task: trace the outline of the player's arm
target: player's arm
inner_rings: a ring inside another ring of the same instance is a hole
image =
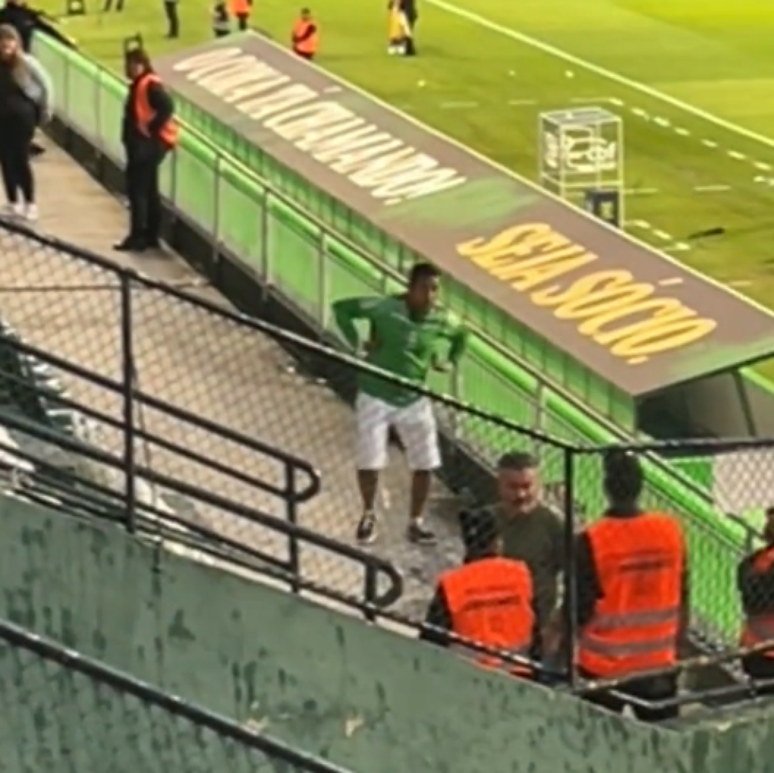
[[[357,297],[340,300],[333,304],[332,311],[336,324],[346,341],[355,351],[359,351],[361,346],[360,337],[356,324],[359,321],[370,320],[372,309],[378,304],[378,299],[363,297]]]
[[[446,325],[445,335],[449,343],[449,347],[447,357],[447,364],[439,361],[435,361],[434,365],[437,370],[448,370],[449,367],[456,367],[466,350],[468,338],[468,331],[456,317],[450,313]]]

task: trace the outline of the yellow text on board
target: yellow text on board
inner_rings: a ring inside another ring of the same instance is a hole
[[[708,336],[717,326],[717,321],[702,316],[678,299],[668,295],[669,287],[679,283],[679,278],[666,279],[657,284],[639,282],[629,270],[598,267],[599,256],[572,241],[543,222],[512,226],[490,238],[476,238],[456,245],[457,253],[527,297],[533,305],[550,310],[555,319],[572,322],[578,333],[605,348],[609,353],[630,365],[644,364],[657,355],[682,349]]]

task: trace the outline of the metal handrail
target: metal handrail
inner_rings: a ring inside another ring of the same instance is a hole
[[[295,502],[300,503],[310,500],[319,493],[321,484],[319,473],[308,461],[273,446],[180,408],[150,395],[140,390],[133,390],[133,396],[135,400],[166,415],[245,447],[281,462],[297,471],[305,473],[309,480],[305,488],[295,492]],[[59,356],[23,341],[4,338],[3,345],[92,383],[109,392],[120,395],[124,394],[124,386],[118,382],[74,363]],[[88,406],[78,403],[71,406],[87,415],[92,415],[101,421],[121,429],[125,426],[117,419],[95,411]],[[257,479],[249,479],[248,482],[270,493],[281,495],[285,489],[277,489]],[[18,379],[10,374],[5,374],[6,379],[15,380],[22,385],[30,386],[27,381]],[[53,400],[66,405],[72,403],[67,398],[56,395]],[[241,474],[227,467],[224,471],[236,478]],[[139,426],[133,430],[138,438],[143,431]],[[188,448],[179,450],[187,455],[191,453]],[[160,444],[169,442],[154,436]],[[207,459],[208,464],[214,461]]]
[[[287,572],[294,590],[309,588],[353,607],[373,618],[373,609],[391,605],[401,597],[403,590],[403,580],[396,568],[386,560],[290,521],[270,516],[255,508],[245,506],[175,478],[158,473],[149,468],[137,465],[133,472],[137,478],[203,504],[208,505],[285,536],[297,550],[289,550],[290,558],[285,562],[212,530],[201,527],[165,510],[161,510],[148,503],[136,503],[135,508],[139,513],[149,515],[199,534],[217,544],[223,545],[251,556],[261,562],[272,563]],[[298,544],[309,544],[363,566],[366,574],[364,599],[355,599],[307,581],[302,575],[297,548]],[[126,471],[123,459],[66,434],[13,414],[0,414],[0,425],[8,429],[15,430],[117,471]],[[8,459],[14,457],[44,469],[56,467],[26,450],[18,447],[0,444]],[[120,494],[70,473],[71,477],[85,487],[114,498],[117,504],[125,504]],[[377,579],[381,573],[388,581],[386,590],[379,592]],[[252,566],[255,571],[262,572],[261,566]]]
[[[350,773],[344,768],[302,751],[177,696],[162,691],[150,684],[28,631],[7,621],[0,621],[0,639],[10,646],[28,651],[47,661],[52,661],[67,669],[83,675],[121,694],[128,695],[196,725],[206,727],[223,737],[237,742],[271,758],[282,760],[285,764],[310,773]],[[62,711],[62,707],[52,706],[52,711]]]

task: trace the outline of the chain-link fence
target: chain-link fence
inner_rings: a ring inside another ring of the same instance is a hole
[[[541,551],[530,567],[555,587],[550,603],[556,607],[564,593],[559,578],[571,561],[572,533],[595,522],[608,506],[602,467],[603,449],[586,447],[577,438],[557,440],[447,397],[453,375],[434,375],[429,392],[369,369],[360,360],[233,312],[204,287],[175,288],[122,270],[69,246],[13,229],[0,234],[0,248],[15,259],[0,288],[0,310],[4,323],[0,396],[17,411],[34,419],[56,414],[69,432],[85,423],[73,420],[68,401],[90,416],[86,432],[90,442],[130,463],[155,497],[166,498],[189,522],[231,541],[270,553],[286,551],[275,533],[250,520],[250,508],[268,517],[288,520],[340,544],[353,543],[363,506],[356,478],[364,447],[389,438],[378,483],[379,541],[368,549],[402,574],[404,592],[397,611],[416,622],[424,616],[438,574],[460,563],[464,551],[459,532],[459,512],[498,502],[496,522],[542,499],[548,512]],[[763,510],[768,503],[771,441],[743,444],[726,443],[635,445],[645,472],[640,506],[669,513],[680,520],[687,536],[690,572],[692,634],[699,645],[726,652],[736,648],[743,615],[736,570],[741,559],[762,544]],[[414,422],[425,428],[420,441],[437,438],[440,462],[424,512],[426,526],[435,531],[438,545],[430,550],[407,539],[406,529],[412,509],[412,454]],[[345,595],[362,586],[360,572],[320,546],[297,544],[294,559],[309,580]],[[389,412],[356,404],[356,389],[366,381],[399,397]],[[665,464],[695,483],[678,489],[664,484]],[[320,479],[320,491],[303,497],[305,474]],[[42,368],[34,353],[49,353],[49,368]],[[519,539],[511,535],[511,554],[520,558]],[[296,478],[288,482],[288,459],[298,468]],[[30,377],[46,382],[30,390]],[[407,415],[422,419],[400,426]]]
[[[181,486],[207,491],[209,497],[256,509],[267,516],[295,520],[303,527],[344,543],[352,543],[363,507],[356,481],[359,444],[387,429],[384,415],[354,411],[356,383],[366,377],[404,395],[402,400],[427,405],[439,428],[441,463],[425,510],[427,523],[437,534],[439,547],[432,551],[408,542],[405,535],[411,508],[411,475],[400,437],[392,435],[379,485],[377,507],[381,517],[381,536],[372,553],[395,564],[404,576],[404,595],[399,610],[415,618],[423,613],[439,571],[458,563],[462,555],[456,515],[460,507],[495,500],[494,469],[501,453],[527,450],[539,457],[549,479],[563,476],[562,447],[545,437],[445,397],[387,383],[389,377],[365,373],[363,362],[234,313],[205,288],[175,288],[123,270],[73,247],[11,227],[0,233],[0,248],[17,262],[0,289],[0,314],[23,338],[13,346],[55,354],[62,361],[53,373],[68,395],[61,398],[90,413],[89,437],[101,449],[125,456],[139,474],[135,497],[144,493],[164,502],[198,526],[212,530],[225,539],[271,553],[285,551],[280,537],[198,496],[180,497]],[[361,587],[360,571],[307,543],[298,553],[305,577],[345,594]],[[295,504],[289,508],[288,465],[295,466]],[[309,470],[319,475],[321,490],[308,499]],[[440,393],[449,385],[448,376],[437,375],[431,386]]]
[[[774,536],[774,529],[766,530],[766,510],[774,504],[774,438],[732,441],[686,441],[633,445],[625,450],[641,459],[645,477],[641,495],[636,499],[644,510],[669,514],[679,520],[686,538],[690,576],[691,627],[694,635],[716,650],[727,651],[737,649],[744,616],[739,572],[740,564],[765,546]],[[702,481],[711,498],[711,508],[703,497],[687,497],[676,507],[674,502],[655,495],[654,488],[647,485],[649,478],[658,473],[653,459],[667,459]],[[589,513],[601,514],[606,506],[604,487],[600,486],[603,452],[595,449],[576,456],[574,491],[587,504]],[[766,579],[748,585],[748,599],[754,607],[767,606],[774,611],[774,588],[768,592]]]
[[[280,770],[290,773],[347,773],[343,769],[274,740],[255,729],[240,725],[82,656],[0,621],[0,688],[3,698],[3,710],[0,714],[0,747],[2,751],[2,768],[5,773],[38,773],[43,770],[72,773],[270,773]]]

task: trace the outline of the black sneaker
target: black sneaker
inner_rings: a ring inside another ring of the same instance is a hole
[[[410,522],[407,531],[407,537],[410,542],[422,545],[432,545],[436,544],[437,540],[435,533],[431,530],[424,526],[423,522],[418,520],[414,520]]]
[[[376,515],[371,512],[365,512],[359,522],[356,533],[356,538],[359,544],[364,545],[372,544],[377,539],[377,522]]]

